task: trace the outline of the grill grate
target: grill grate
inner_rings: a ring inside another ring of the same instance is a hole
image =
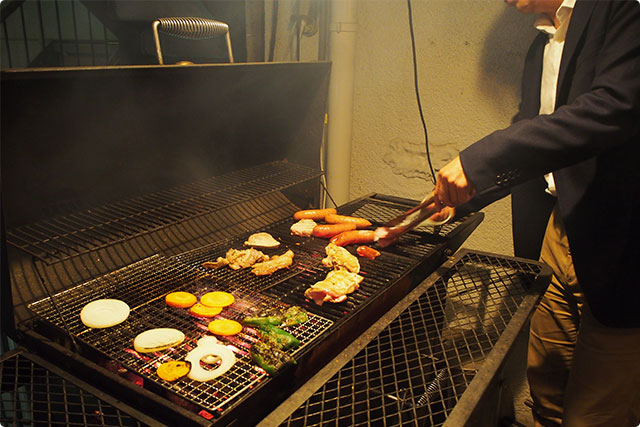
[[[164,297],[169,291],[184,290],[199,296],[214,290],[231,290],[228,283],[216,280],[175,260],[156,255],[118,271],[59,293],[53,296],[65,319],[70,333],[106,356],[143,377],[216,414],[257,383],[265,378],[266,374],[251,361],[248,351],[252,343],[258,339],[256,331],[251,328],[244,328],[240,334],[232,337],[222,337],[221,341],[236,353],[237,362],[225,376],[225,380],[201,383],[187,379],[169,382],[158,378],[155,371],[159,364],[168,360],[183,360],[187,353],[196,346],[196,341],[208,333],[207,325],[211,319],[202,319],[189,315],[187,310],[170,307],[165,304]],[[116,327],[104,329],[88,329],[80,322],[79,313],[85,304],[97,298],[114,298],[122,300],[132,308],[128,320]],[[173,348],[152,354],[139,354],[132,348],[133,338],[145,330],[160,327],[171,327],[181,330],[187,337],[183,343]],[[236,288],[233,292],[236,301],[216,317],[238,320],[264,308],[287,305],[242,288]],[[287,329],[300,340],[301,346],[291,352],[294,356],[316,337],[331,326],[332,322],[312,313],[308,322]],[[29,306],[35,313],[60,328],[65,329],[62,320],[56,312],[51,300],[47,298]]]
[[[284,162],[273,162],[221,176],[108,205],[16,228],[7,232],[7,243],[17,247],[49,264],[110,246],[172,225],[226,208],[271,193],[285,189],[320,176],[321,172],[307,167]]]
[[[163,298],[170,291],[187,290],[199,296],[210,290],[223,290],[233,293],[236,302],[221,313],[220,317],[238,319],[265,307],[298,305],[309,311],[311,320],[290,330],[303,344],[295,352],[303,362],[310,352],[309,343],[320,346],[333,337],[343,334],[342,327],[368,303],[379,304],[379,296],[401,279],[405,279],[400,286],[404,288],[416,283],[413,269],[420,269],[436,256],[440,256],[446,239],[427,233],[407,233],[394,248],[385,248],[375,261],[359,258],[364,279],[359,288],[342,303],[319,306],[304,298],[304,291],[312,284],[324,278],[329,269],[321,265],[328,240],[291,236],[289,228],[294,221],[288,212],[284,220],[282,214],[267,226],[261,225],[259,230],[268,232],[281,241],[280,248],[263,251],[269,255],[280,254],[291,248],[295,254],[293,266],[268,276],[257,277],[249,269],[235,270],[225,267],[214,270],[204,269],[201,264],[205,261],[214,261],[230,248],[240,249],[254,228],[248,225],[242,231],[234,230],[230,238],[202,239],[197,248],[173,256],[155,255],[91,280],[82,279],[81,284],[56,293],[52,298],[45,298],[29,304],[29,309],[39,317],[54,325],[59,333],[67,329],[72,337],[135,374],[154,388],[167,391],[186,405],[192,404],[213,416],[233,414],[239,402],[266,379],[266,375],[250,361],[248,350],[257,337],[255,331],[246,327],[239,336],[223,339],[236,353],[239,362],[225,375],[224,385],[217,382],[202,384],[187,380],[169,383],[158,378],[154,369],[168,359],[182,359],[200,337],[208,333],[207,322],[191,317],[185,310],[167,307]],[[79,314],[85,304],[98,298],[115,298],[125,301],[133,310],[124,324],[101,331],[87,329],[80,321]],[[184,332],[187,338],[180,346],[152,355],[140,355],[132,349],[133,338],[142,331],[157,327],[174,327]],[[364,206],[371,211],[374,222],[379,216],[382,223],[388,219],[387,205],[371,200],[357,205],[347,205],[340,211],[346,213],[355,206]],[[356,246],[347,248],[354,254]]]
[[[141,423],[139,419],[103,400],[68,378],[54,373],[49,366],[44,366],[45,362],[33,355],[18,350],[5,354],[0,361],[1,396],[0,409],[0,425],[63,425],[86,426],[135,426],[146,425],[149,421]]]
[[[369,425],[402,426],[406,425],[433,426],[442,425],[469,385],[524,300],[542,269],[541,264],[515,259],[509,259],[467,251],[442,278],[440,278],[414,301],[374,339],[317,391],[282,424],[286,426],[316,426]]]
[[[384,252],[374,261],[358,257],[361,267],[360,275],[365,278],[357,291],[349,296],[345,302],[337,304],[327,303],[320,307],[304,297],[305,290],[312,284],[324,279],[329,270],[320,263],[326,255],[324,249],[327,244],[327,240],[304,238],[289,235],[289,230],[292,220],[287,219],[264,229],[269,233],[280,238],[283,244],[277,249],[263,250],[267,255],[280,254],[290,248],[295,252],[294,263],[289,269],[280,270],[269,276],[257,277],[246,270],[234,270],[225,267],[214,270],[202,269],[201,264],[206,261],[215,261],[218,256],[223,256],[229,248],[241,249],[249,233],[232,240],[207,246],[179,256],[181,261],[207,274],[209,280],[216,280],[223,289],[240,289],[248,293],[259,292],[290,305],[298,305],[312,312],[336,322],[352,312],[365,301],[406,273],[409,268],[417,264],[419,260]],[[436,246],[417,244],[413,256],[421,250],[426,252]]]

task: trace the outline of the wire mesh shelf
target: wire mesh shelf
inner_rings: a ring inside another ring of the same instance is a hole
[[[220,176],[115,203],[46,220],[7,231],[7,242],[49,264],[94,251],[195,218],[270,194],[319,177],[323,173],[311,168],[286,162],[272,162]]]
[[[1,399],[0,404],[0,425],[9,426],[43,425],[76,426],[137,426],[148,425],[150,419],[140,422],[140,417],[134,416],[104,400],[104,394],[100,397],[80,386],[67,375],[62,376],[52,371],[50,366],[45,366],[46,362],[31,354],[18,350],[6,353],[0,360]]]
[[[518,310],[525,310],[523,302],[527,296],[542,290],[533,291],[532,286],[539,278],[544,266],[536,262],[472,252],[466,252],[455,264],[412,302],[384,329],[305,402],[283,422],[282,426],[341,426],[354,425],[407,426],[438,426],[444,423],[471,383]]]

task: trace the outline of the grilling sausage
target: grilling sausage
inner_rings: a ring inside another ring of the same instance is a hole
[[[372,260],[376,258],[376,257],[380,255],[380,252],[368,246],[361,246],[357,247],[356,251],[358,254],[360,256],[368,258]]]
[[[375,232],[372,230],[353,230],[343,232],[333,237],[330,241],[335,244],[339,246],[345,246],[351,244],[362,243],[360,244],[373,243],[376,239]]]
[[[372,224],[371,222],[364,218],[342,215],[334,214],[330,214],[325,217],[325,220],[327,223],[336,224],[342,223],[355,224],[357,228],[365,228],[371,226]]]
[[[329,214],[335,214],[337,213],[336,209],[332,208],[326,208],[328,209],[323,209],[303,210],[295,212],[293,216],[296,220],[306,219],[319,220],[323,220]]]
[[[312,232],[313,236],[323,238],[330,238],[340,233],[356,229],[356,225],[348,223],[340,223],[338,224],[321,224],[315,226]]]

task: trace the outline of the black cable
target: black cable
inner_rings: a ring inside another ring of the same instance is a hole
[[[324,190],[326,194],[329,198],[335,207],[338,207],[338,205],[333,198],[329,192],[328,188],[327,188],[322,180],[321,179],[320,183]],[[323,172],[324,174],[324,171]]]
[[[413,27],[411,0],[407,0],[410,33],[411,37],[413,59],[414,81],[414,85],[417,101],[418,108],[423,128],[425,139],[426,154],[433,182],[434,186],[436,182],[436,176],[432,164],[428,140],[428,134],[421,103],[421,99],[419,91],[418,81],[417,60],[416,56],[415,39]]]
[[[274,56],[276,40],[277,29],[278,19],[278,0],[274,0],[272,6],[272,14],[271,33],[269,43],[269,51],[268,62],[274,62]]]

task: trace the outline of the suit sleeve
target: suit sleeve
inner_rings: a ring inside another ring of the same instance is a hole
[[[558,169],[575,164],[625,143],[640,130],[640,35],[640,4],[635,1],[615,1],[607,4],[606,13],[596,9],[592,16],[598,15],[587,26],[585,38],[578,45],[584,55],[578,60],[595,61],[591,77],[574,74],[573,78],[589,78],[591,82],[590,89],[559,108],[552,115],[542,115],[518,121],[507,128],[493,133],[473,144],[460,153],[461,162],[468,179],[476,188],[479,199],[492,199],[505,193],[502,190]],[[593,47],[587,44],[596,40],[600,46]]]

